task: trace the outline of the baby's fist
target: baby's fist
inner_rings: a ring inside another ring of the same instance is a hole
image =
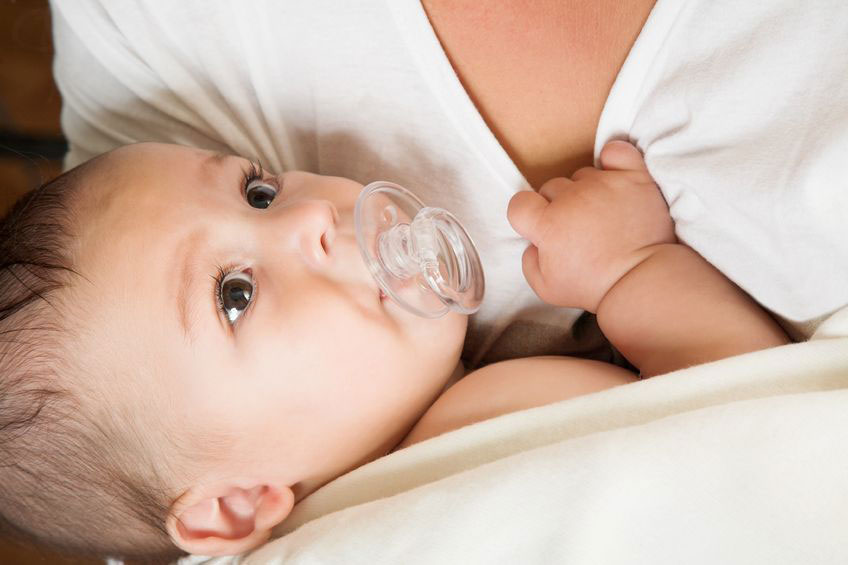
[[[676,242],[673,225],[663,197],[648,171],[640,152],[631,144],[621,141],[607,143],[600,155],[603,170],[587,167],[579,170],[570,178],[554,178],[545,183],[538,192],[522,191],[513,196],[508,207],[508,218],[514,229],[531,243],[525,252],[522,260],[524,274],[530,285],[543,300],[554,305],[576,307],[595,312],[603,297],[616,282],[646,257],[647,249],[656,244]]]

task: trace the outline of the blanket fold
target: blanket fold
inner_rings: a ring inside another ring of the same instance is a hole
[[[245,556],[212,559],[192,556],[181,563],[517,563],[827,563],[848,562],[848,544],[844,543],[848,513],[848,367],[848,337],[830,337],[836,330],[811,341],[742,355],[597,393],[503,416],[456,430],[384,457],[336,479],[300,503],[275,534],[283,535]]]

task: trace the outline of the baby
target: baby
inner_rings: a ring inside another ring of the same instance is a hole
[[[350,180],[295,171],[272,177],[245,159],[179,146],[145,143],[119,148],[70,171],[21,200],[0,226],[0,334],[0,425],[2,517],[7,530],[69,551],[129,557],[238,554],[263,543],[298,501],[332,479],[379,456],[468,423],[638,379],[625,369],[593,361],[550,357],[502,362],[474,371],[441,394],[457,368],[467,320],[456,312],[437,319],[418,318],[384,297],[364,265],[356,243],[352,213],[361,185]],[[636,148],[624,142],[612,142],[601,155],[602,170],[587,168],[514,197],[507,213],[514,228],[531,242],[522,265],[529,283],[544,301],[593,311],[610,341],[646,376],[787,342],[786,336],[764,311],[692,250],[676,242],[668,211]]]

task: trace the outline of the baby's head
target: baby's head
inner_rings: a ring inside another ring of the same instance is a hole
[[[0,459],[0,516],[9,530],[67,550],[127,556],[172,555],[175,548],[206,555],[238,553],[262,543],[295,502],[325,482],[393,448],[438,395],[458,361],[466,325],[466,317],[453,313],[437,319],[421,319],[382,297],[362,260],[355,238],[352,213],[361,185],[350,180],[292,171],[276,177],[258,171],[247,160],[179,146],[147,143],[119,148],[63,175],[19,202],[0,228]]]

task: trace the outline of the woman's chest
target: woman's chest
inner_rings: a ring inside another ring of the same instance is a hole
[[[429,20],[463,86],[493,133],[531,185],[537,188],[549,178],[569,175],[577,168],[591,164],[597,123],[610,89],[619,70],[656,0],[634,0],[625,4],[616,0],[578,1],[547,0],[529,3],[470,0],[449,3],[442,0],[425,0],[423,4]]]

